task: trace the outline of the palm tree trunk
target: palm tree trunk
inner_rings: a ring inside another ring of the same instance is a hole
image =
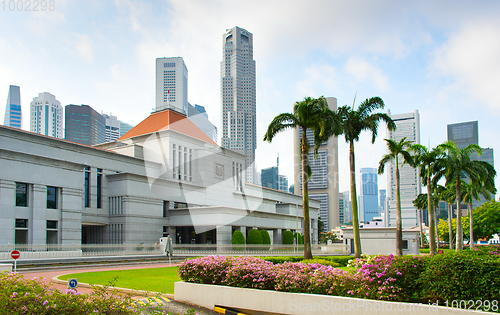
[[[453,247],[453,238],[452,221],[452,206],[449,202],[448,204],[448,219],[449,237],[449,249],[452,249]]]
[[[425,243],[424,242],[423,223],[423,218],[422,209],[419,209],[419,216],[420,234],[421,241],[420,248],[422,248],[423,247]]]
[[[430,180],[430,165],[427,165],[427,178],[428,182],[427,184],[428,202],[428,206],[429,228],[429,238],[430,254],[434,256],[437,252],[436,251],[435,230],[435,218],[432,203],[432,192]]]
[[[358,210],[356,191],[355,176],[355,165],[354,146],[354,142],[351,140],[349,143],[349,152],[350,174],[351,201],[352,222],[353,226],[353,233],[355,253],[355,258],[361,258],[361,247],[359,227]]]
[[[473,226],[473,222],[472,203],[469,203],[469,207],[470,223],[470,243],[469,247],[470,249],[474,249],[474,241]]]
[[[461,206],[460,183],[460,178],[457,179],[456,188],[457,214],[457,221],[456,242],[456,251],[462,250],[463,248],[463,229],[461,219],[462,215]]]
[[[435,225],[436,236],[436,240],[437,248],[438,249],[440,248],[439,239],[438,221],[437,217],[437,213],[436,208],[437,210],[436,204],[432,205],[434,206]]]
[[[308,161],[308,152],[306,142],[306,128],[303,128],[302,139],[301,151],[302,157],[302,182],[303,192],[302,190],[303,199],[304,235],[304,259],[312,259],[312,255],[310,239],[310,221],[309,214],[308,191],[308,173],[307,169]]]
[[[395,159],[396,167],[396,221],[396,254],[400,256],[403,254],[402,245],[402,222],[401,209],[400,186],[400,177],[398,161],[397,155]]]

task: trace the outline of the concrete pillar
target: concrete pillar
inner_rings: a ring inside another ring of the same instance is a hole
[[[60,204],[61,214],[60,228],[61,234],[61,244],[68,245],[72,244],[81,245],[82,227],[83,190],[82,189],[62,188]]]
[[[216,234],[217,244],[231,244],[231,236],[232,226],[226,225],[224,226],[217,226],[216,229]]]
[[[245,240],[246,243],[247,230],[247,227],[243,226],[242,227],[241,225],[240,230],[244,236]]]
[[[29,199],[32,201],[32,223],[28,223],[30,227],[31,232],[29,237],[32,244],[42,245],[46,244],[46,216],[47,194],[47,186],[43,185],[33,184],[32,194],[32,198]]]
[[[15,240],[15,210],[14,212],[15,204],[15,182],[13,181],[1,179],[0,182],[0,225],[2,228],[2,233],[0,233],[0,244],[14,244]]]
[[[272,230],[266,230],[268,231],[271,243],[272,244],[274,244],[274,229],[270,229]]]
[[[273,244],[282,244],[282,241],[283,229],[274,229],[275,233],[273,233]]]

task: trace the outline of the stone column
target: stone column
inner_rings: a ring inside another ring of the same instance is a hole
[[[6,180],[2,179],[0,182],[0,225],[2,228],[2,233],[0,233],[0,244],[14,244],[15,240],[15,198],[16,194],[14,181]]]
[[[228,225],[224,225],[226,226],[217,226],[216,229],[216,234],[217,244],[231,244],[231,236],[232,227]]]
[[[61,220],[60,224],[61,238],[61,243],[68,245],[72,244],[81,245],[82,225],[83,192],[83,189],[62,188],[61,197]]]
[[[29,240],[30,238],[32,244],[39,245],[46,245],[46,216],[47,194],[47,186],[37,184],[33,184],[32,194],[32,198],[29,199],[32,201],[32,222],[28,223],[30,227],[31,235],[29,235]]]
[[[245,240],[246,243],[247,232],[246,234],[247,230],[247,227],[243,226],[242,227],[241,225],[240,230],[244,236]]]
[[[282,244],[282,239],[283,229],[277,229],[276,229],[274,234],[273,232],[273,244]]]

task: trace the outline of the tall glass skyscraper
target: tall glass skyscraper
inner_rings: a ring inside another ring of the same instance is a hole
[[[30,105],[30,131],[36,133],[63,139],[63,108],[58,100],[51,93],[43,92],[33,99]]]
[[[170,57],[166,58],[156,58],[156,104],[155,111],[163,110],[168,108],[173,109],[179,112],[186,114],[188,109],[188,71],[182,57]]]
[[[402,223],[403,229],[414,227],[419,224],[417,208],[413,205],[413,201],[421,192],[421,185],[418,170],[406,164],[402,165],[403,159],[399,158],[400,181],[401,203]],[[394,115],[388,112],[398,128],[394,131],[387,131],[387,138],[398,142],[404,137],[413,144],[420,144],[420,132],[419,113],[416,109],[414,112]],[[396,182],[394,161],[391,161],[386,167],[386,171],[388,178],[388,183],[387,192],[389,199],[389,206],[384,216],[385,225],[389,227],[396,227]]]
[[[246,155],[245,162],[245,174],[246,182],[251,183],[256,183],[255,157],[256,143],[256,73],[255,60],[253,60],[253,34],[244,29],[237,27],[227,30],[223,35],[223,59],[221,62],[221,91],[222,113],[222,131],[221,146]]]
[[[374,217],[378,217],[380,215],[379,211],[378,202],[378,177],[376,168],[360,168],[360,181],[361,185],[360,204],[360,221],[372,221]]]
[[[105,142],[106,127],[106,119],[100,114],[89,106],[87,105],[83,105],[79,106],[70,104],[70,105],[65,106],[65,139],[71,141],[87,145],[96,145]]]
[[[4,120],[4,125],[20,129],[22,129],[22,116],[21,107],[20,86],[10,85],[9,90],[5,113]]]

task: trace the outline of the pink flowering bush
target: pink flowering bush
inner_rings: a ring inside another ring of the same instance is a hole
[[[274,289],[275,285],[275,280],[274,265],[270,262],[265,261],[259,258],[253,257],[236,257],[230,260],[231,262],[227,269],[225,279],[222,283],[229,286],[248,288],[267,289]]]

